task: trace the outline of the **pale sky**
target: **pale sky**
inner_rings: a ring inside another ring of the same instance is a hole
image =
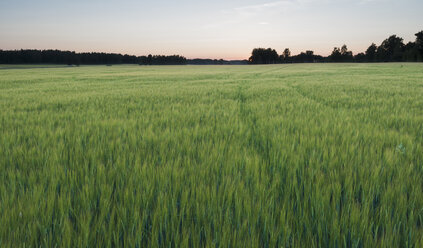
[[[188,58],[245,59],[249,57],[252,49],[256,47],[272,47],[280,53],[287,47],[291,49],[292,55],[307,50],[314,50],[316,54],[329,55],[333,48],[345,44],[355,53],[362,52],[373,42],[379,45],[388,35],[396,34],[404,38],[405,42],[416,40],[414,34],[423,29],[423,0],[269,0],[216,0],[212,1],[174,0],[137,1],[131,0],[0,0],[0,49],[56,49],[83,52],[111,52],[136,55],[161,54],[166,55],[179,54]]]

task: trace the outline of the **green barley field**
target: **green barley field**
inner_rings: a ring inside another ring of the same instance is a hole
[[[0,66],[0,247],[419,247],[423,247],[423,64],[299,64],[260,66],[94,66],[43,68]]]

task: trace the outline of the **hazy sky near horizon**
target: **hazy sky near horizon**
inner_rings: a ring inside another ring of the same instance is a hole
[[[355,53],[362,52],[373,42],[379,45],[388,35],[396,34],[404,38],[405,42],[416,39],[414,34],[423,29],[423,0],[245,0],[220,0],[208,1],[180,0],[176,1],[166,0],[145,1],[121,0],[0,0],[0,49],[56,49],[83,52],[95,51],[125,53],[137,55],[158,54],[179,54],[191,58],[247,59],[254,47],[272,47],[280,53],[287,47],[295,54],[307,50],[314,50],[317,54],[328,55],[334,47],[346,44]]]

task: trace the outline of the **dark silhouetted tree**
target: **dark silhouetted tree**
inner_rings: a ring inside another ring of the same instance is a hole
[[[360,63],[366,62],[366,55],[363,53],[359,53],[354,56],[354,61]]]
[[[308,50],[305,52],[301,52],[300,54],[291,57],[292,62],[299,63],[307,63],[320,62],[324,62],[324,58],[322,56],[314,55],[314,51]]]
[[[281,61],[284,63],[288,63],[290,62],[291,52],[289,48],[286,48],[282,54],[281,57]]]
[[[365,53],[366,58],[366,62],[375,62],[376,60],[376,56],[377,50],[378,48],[376,44],[372,43],[368,48]]]
[[[279,59],[279,56],[277,52],[273,49],[269,48],[265,49],[263,48],[256,48],[254,49],[253,49],[251,57],[249,58],[249,62],[252,64],[273,64],[278,63]]]
[[[335,47],[332,53],[329,57],[329,61],[334,62],[352,62],[353,60],[353,55],[351,51],[348,51],[348,49],[346,45],[343,45],[341,48]]]
[[[342,58],[341,51],[339,47],[334,47],[334,48],[330,56],[329,55],[329,60],[332,62],[341,62]]]
[[[418,57],[417,61],[423,61],[423,31],[421,31],[415,34],[416,38],[416,48],[418,52]]]
[[[420,56],[417,45],[415,42],[408,42],[404,47],[403,61],[410,62],[416,62],[420,60]]]
[[[352,62],[353,60],[353,54],[352,52],[348,50],[347,46],[344,44],[341,48],[342,63],[343,62]]]
[[[397,62],[402,61],[403,57],[404,50],[404,46],[403,39],[395,35],[391,35],[388,39],[384,40],[377,50],[377,57],[379,61],[384,62]]]

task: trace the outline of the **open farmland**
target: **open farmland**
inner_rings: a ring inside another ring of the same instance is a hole
[[[65,68],[0,69],[0,247],[42,246],[47,247],[285,247],[423,247],[423,64],[303,64],[299,65],[244,66],[170,66],[166,67],[118,66],[88,66]]]

